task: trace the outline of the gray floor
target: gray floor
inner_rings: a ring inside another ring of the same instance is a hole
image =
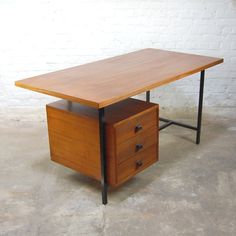
[[[120,235],[143,235],[147,236],[158,235],[164,236],[181,235],[236,235],[236,121],[219,112],[215,114],[205,114],[203,124],[202,143],[198,146],[194,144],[194,132],[178,127],[171,127],[161,132],[160,137],[160,161],[119,188],[109,193],[109,203],[106,207],[101,204],[99,183],[75,172],[50,161],[48,146],[46,124],[41,118],[34,117],[33,121],[21,118],[14,118],[14,112],[7,117],[2,113],[0,124],[0,167],[0,235],[51,235],[109,235],[113,236]]]

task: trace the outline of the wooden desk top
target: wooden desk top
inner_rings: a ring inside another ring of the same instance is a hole
[[[118,56],[78,66],[21,80],[15,82],[16,86],[61,98],[76,102],[96,108],[101,108],[138,94],[198,72],[223,62],[223,59],[189,54],[173,52],[156,49],[145,49]]]

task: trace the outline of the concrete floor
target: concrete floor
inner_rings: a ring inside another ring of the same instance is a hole
[[[119,188],[109,192],[109,204],[105,206],[101,205],[100,186],[98,182],[50,161],[48,145],[46,123],[40,117],[34,117],[31,122],[24,113],[19,118],[15,118],[15,113],[0,116],[0,167],[0,235],[24,236],[33,235],[59,236],[64,235],[97,235],[146,236],[159,235],[163,236],[182,235],[205,235],[209,236],[226,235],[236,235],[236,115],[233,120],[222,112],[204,115],[202,138],[201,145],[197,146],[193,142],[195,138],[193,131],[177,127],[169,127],[160,133],[160,161]]]

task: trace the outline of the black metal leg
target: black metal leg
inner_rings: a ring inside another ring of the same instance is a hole
[[[201,70],[200,80],[200,84],[199,97],[198,112],[197,129],[196,144],[199,144],[200,142],[201,129],[202,113],[203,100],[204,84],[205,70],[203,70],[202,72]]]
[[[146,94],[146,101],[149,102],[150,102],[150,91],[147,91]]]
[[[182,123],[167,119],[163,118],[160,117],[159,120],[163,122],[165,122],[166,123],[160,126],[159,125],[159,130],[161,130],[171,125],[175,125],[190,129],[194,130],[197,132],[196,139],[196,144],[198,144],[200,143],[201,127],[202,116],[203,98],[204,86],[205,70],[203,70],[202,72],[201,70],[200,81],[199,97],[198,110],[197,127],[192,126],[187,124]]]
[[[161,125],[159,128],[159,130],[161,130],[173,124],[174,125],[175,125],[186,128],[190,129],[195,130],[197,131],[197,127],[196,127],[186,124],[179,122],[178,122],[164,118],[161,118],[160,116],[159,120],[165,122],[165,124]]]
[[[105,128],[104,111],[105,113],[104,108],[100,108],[99,111],[99,125],[100,143],[100,150],[101,168],[101,178],[102,196],[102,202],[103,204],[107,204],[107,190],[108,186],[107,184],[106,167],[106,157],[105,140]]]
[[[68,108],[70,112],[72,109],[72,102],[70,101],[68,101]]]

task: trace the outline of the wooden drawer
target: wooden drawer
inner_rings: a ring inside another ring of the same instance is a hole
[[[157,111],[156,107],[152,107],[151,109],[146,110],[140,114],[134,116],[126,120],[115,125],[116,142],[119,143],[126,141],[126,140],[131,138],[138,134],[145,132],[145,131],[154,126],[157,125]]]
[[[158,105],[130,98],[105,108],[106,136],[106,144],[107,178],[108,184],[113,187],[117,186],[154,162],[158,159],[158,154],[157,150],[158,144]],[[47,112],[49,139],[51,159],[56,162],[99,180],[101,179],[100,141],[99,130],[98,110],[75,103],[68,103],[68,101],[62,100],[47,105]],[[144,163],[138,168],[135,161],[141,161]],[[142,148],[139,150],[135,147],[139,144],[143,144]]]
[[[116,147],[116,152],[117,160],[118,164],[119,164],[134,155],[140,153],[144,151],[151,146],[157,143],[157,125],[156,125],[146,130],[146,131],[136,135],[134,137],[127,140],[121,143],[118,143]]]
[[[154,163],[158,160],[157,151],[157,144],[155,144],[150,147],[146,149],[146,151],[135,155],[119,165],[118,164],[117,175],[117,179],[118,185],[122,183],[133,176],[139,172],[143,170],[149,166]]]

